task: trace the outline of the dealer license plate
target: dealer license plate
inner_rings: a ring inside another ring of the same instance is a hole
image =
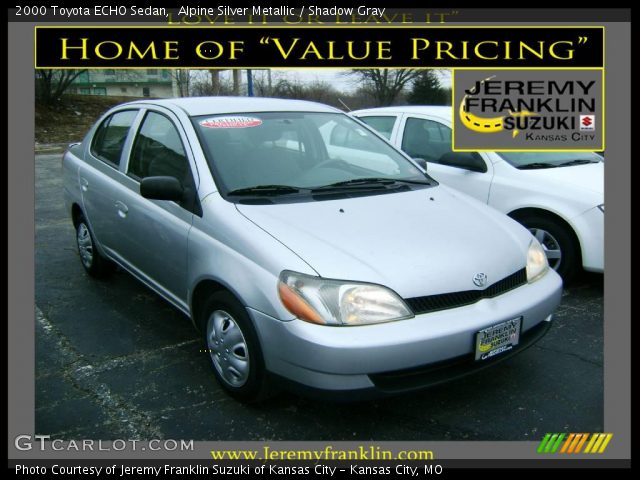
[[[476,335],[476,339],[475,360],[480,361],[487,360],[513,349],[519,342],[522,317],[510,320],[492,326],[479,331]]]

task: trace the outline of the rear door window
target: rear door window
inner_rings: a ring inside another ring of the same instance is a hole
[[[365,117],[359,117],[362,121],[377,131],[387,139],[389,140],[391,136],[396,119],[396,116],[367,116]]]
[[[131,126],[138,113],[138,110],[128,110],[114,113],[102,122],[95,134],[92,142],[91,149],[92,154],[97,158],[117,168],[120,164],[123,148]]]
[[[440,159],[443,155],[452,151],[451,140],[451,129],[443,124],[430,120],[412,117],[409,117],[406,121],[402,141],[401,149],[414,158],[421,158],[430,162],[438,163]]]

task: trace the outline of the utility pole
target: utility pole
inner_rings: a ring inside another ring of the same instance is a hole
[[[250,98],[254,96],[253,89],[253,85],[252,70],[248,69],[247,72],[247,94]]]

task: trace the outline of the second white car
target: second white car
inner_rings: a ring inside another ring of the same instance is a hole
[[[541,153],[519,152],[500,153],[496,152],[457,153],[452,151],[451,132],[452,107],[438,106],[397,106],[354,111],[352,113],[410,156],[427,161],[429,174],[439,181],[474,197],[507,214],[528,228],[544,247],[550,265],[568,280],[582,267],[587,271],[604,272],[604,164],[602,157],[594,153],[574,152]]]

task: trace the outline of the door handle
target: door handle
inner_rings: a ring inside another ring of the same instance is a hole
[[[118,212],[118,214],[121,218],[125,218],[126,217],[128,212],[128,208],[124,203],[120,201],[115,201],[115,206]]]
[[[80,180],[81,190],[85,192],[89,189],[88,188],[89,182],[83,177],[81,177]]]

